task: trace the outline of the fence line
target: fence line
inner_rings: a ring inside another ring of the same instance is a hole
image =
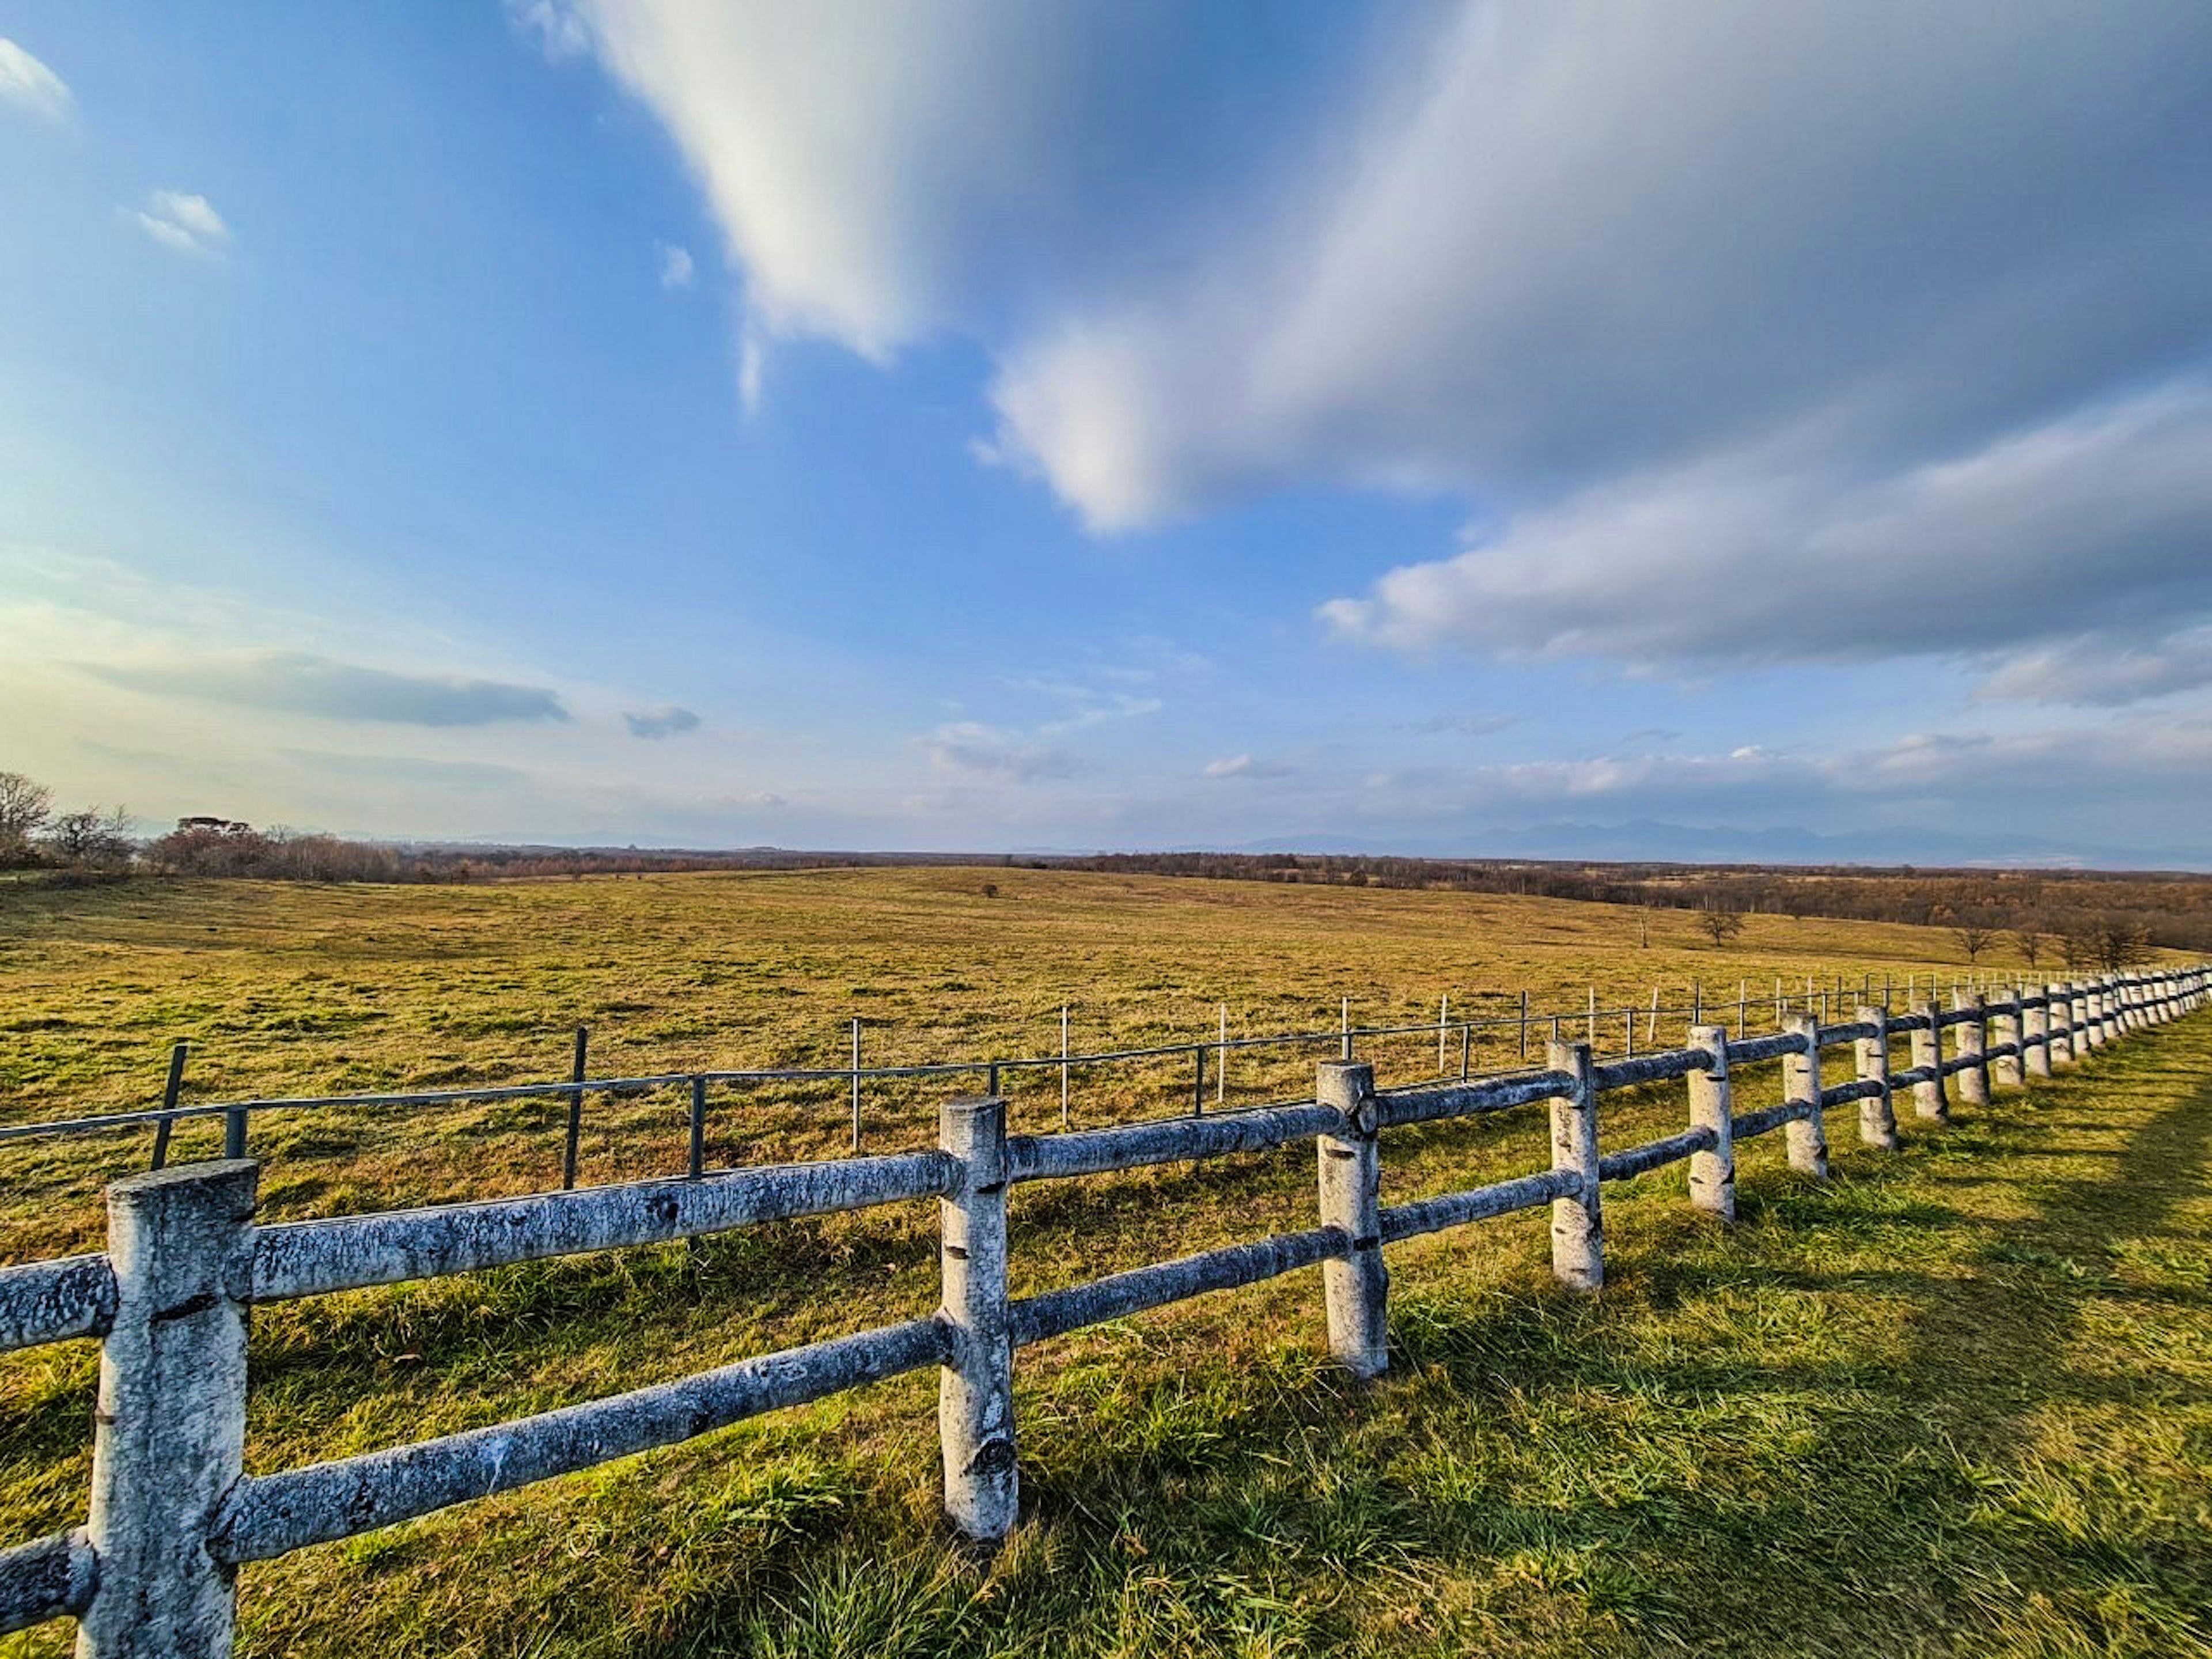
[[[1379,1091],[1368,1062],[1322,1061],[1313,1101],[1042,1136],[1009,1135],[1003,1097],[945,1103],[935,1150],[646,1182],[422,1210],[257,1225],[258,1163],[230,1158],[136,1175],[109,1186],[107,1252],[0,1269],[0,1351],[97,1335],[103,1344],[88,1526],[0,1552],[0,1632],[72,1615],[91,1659],[218,1659],[232,1651],[237,1567],[696,1436],[761,1413],[933,1364],[938,1368],[945,1512],[961,1534],[989,1545],[1013,1527],[1020,1489],[1012,1382],[1018,1349],[1092,1324],[1317,1265],[1330,1354],[1358,1376],[1388,1370],[1386,1244],[1548,1204],[1554,1276],[1579,1291],[1604,1282],[1603,1185],[1686,1161],[1689,1202],[1724,1222],[1734,1218],[1736,1146],[1783,1128],[1792,1168],[1826,1178],[1826,1111],[1855,1102],[1863,1142],[1896,1146],[1895,1094],[1909,1087],[1917,1117],[1948,1120],[1951,1079],[1963,1101],[1986,1101],[1991,1082],[2045,1077],[2121,1036],[2198,1008],[2212,984],[2209,967],[1988,998],[1962,991],[1948,1011],[1925,1000],[1900,1017],[1872,1005],[1838,1025],[1794,1012],[1777,1035],[1731,1039],[1720,1025],[1694,1026],[1688,1048],[1599,1063],[1589,1043],[1553,1040],[1536,1073]],[[243,1472],[249,1305],[933,1197],[940,1202],[942,1302],[939,1313],[502,1424],[264,1476]],[[1311,1137],[1318,1148],[1317,1225],[1012,1300],[1007,1291],[1009,1187],[1275,1147]],[[1481,1188],[1385,1207],[1379,1200],[1382,1130],[1510,1109],[1540,1101],[1551,1115],[1551,1167]],[[1603,1093],[1684,1078],[1690,1124],[1683,1133],[1607,1153],[1599,1132]],[[1784,1067],[1779,1103],[1744,1112],[1735,1097],[1740,1068],[1776,1060]],[[1844,1044],[1856,1056],[1855,1079],[1824,1086],[1823,1051]],[[1892,1070],[1891,1038],[1911,1038],[1912,1065]]]
[[[594,1079],[588,1075],[589,1027],[576,1027],[569,1077],[558,1081],[180,1103],[188,1043],[179,1042],[173,1048],[161,1108],[0,1126],[0,1143],[154,1128],[151,1170],[166,1167],[174,1126],[179,1121],[222,1117],[226,1158],[247,1155],[250,1118],[256,1113],[335,1107],[418,1107],[539,1098],[559,1098],[567,1107],[562,1158],[563,1190],[577,1187],[585,1101],[589,1094],[632,1095],[659,1088],[686,1088],[696,1100],[702,1088],[736,1088],[774,1083],[839,1083],[849,1085],[850,1150],[861,1152],[863,1081],[981,1077],[994,1095],[1006,1075],[1054,1068],[1060,1073],[1061,1127],[1072,1127],[1072,1079],[1076,1069],[1188,1057],[1193,1061],[1192,1110],[1205,1111],[1207,1054],[1212,1054],[1215,1107],[1226,1105],[1228,1056],[1243,1051],[1286,1048],[1334,1048],[1345,1060],[1355,1058],[1359,1042],[1436,1033],[1439,1077],[1449,1075],[1449,1037],[1459,1035],[1459,1078],[1470,1079],[1475,1034],[1517,1032],[1516,1061],[1528,1061],[1531,1026],[1557,1040],[1568,1020],[1585,1024],[1592,1047],[1617,1015],[1621,1023],[1624,1054],[1636,1053],[1636,1018],[1645,1018],[1645,1048],[1656,1046],[1661,1018],[1680,1018],[1686,1030],[1704,1023],[1708,1008],[1726,1008],[1727,999],[1708,1006],[1702,985],[1693,983],[1687,1004],[1663,1005],[1655,986],[1649,1006],[1601,1006],[1592,987],[1582,1008],[1548,1013],[1533,1008],[1527,991],[1518,993],[1518,1014],[1450,1020],[1448,995],[1434,1024],[1354,1026],[1344,997],[1339,1030],[1230,1037],[1226,1003],[1220,1006],[1218,1037],[1079,1054],[1070,1052],[1070,1004],[1060,1006],[1060,1052],[1050,1055],[871,1066],[861,1064],[863,1021],[850,1020],[851,1062],[845,1066],[717,1069]],[[1826,1019],[1850,991],[1847,976],[1806,975],[1804,992],[1784,994],[1783,980],[1775,980],[1771,1018],[1778,1029],[1793,1006]],[[1747,1035],[1753,1000],[1740,981],[1735,1032]],[[1860,1003],[1875,1001],[1871,973],[1860,975]],[[1979,991],[2003,982],[1979,974],[1964,983]],[[1895,981],[1885,975],[1880,1001],[1888,1006]],[[1917,988],[1918,971],[1906,976],[1908,997]],[[1936,995],[1939,975],[1929,972],[1929,995]],[[2017,996],[2026,986],[2015,978],[2008,988]]]

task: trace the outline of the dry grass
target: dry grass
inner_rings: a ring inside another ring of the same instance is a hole
[[[1361,1392],[1319,1363],[1317,1286],[1309,1273],[1050,1343],[1024,1356],[1018,1389],[1030,1517],[996,1566],[978,1575],[939,1530],[929,1379],[902,1381],[246,1572],[249,1651],[432,1654],[2171,1653],[2212,1650],[2205,1474],[2212,1437],[2212,1190],[2206,1167],[2212,1031],[2191,1021],[1883,1158],[1848,1151],[1832,1188],[1806,1188],[1764,1142],[1746,1157],[1744,1225],[1724,1235],[1687,1213],[1674,1171],[1608,1193],[1611,1285],[1589,1304],[1546,1288],[1541,1220],[1525,1217],[1394,1249],[1394,1378]],[[1007,871],[659,878],[459,890],[184,887],[39,896],[0,923],[9,1107],[18,1115],[139,1103],[174,1035],[203,1042],[208,1088],[241,1092],[545,1075],[572,1020],[592,1020],[611,1063],[641,1068],[836,1059],[844,1019],[865,1009],[890,1055],[1048,1048],[1064,996],[1114,1042],[1204,1034],[1221,999],[1248,1028],[1329,1023],[1339,992],[1418,1018],[1441,992],[1577,1000],[1593,969],[1608,1000],[1668,981],[1929,968],[1940,939],[1900,928],[1759,920],[1729,954],[1698,947],[1680,916],[1641,951],[1626,913],[1540,901],[1260,888]],[[486,1423],[927,1310],[934,1302],[934,1213],[920,1206],[258,1311],[249,1462],[267,1469]],[[1018,1292],[1311,1221],[1310,1152],[1021,1189],[1014,1217]],[[270,1126],[269,1186],[291,1212],[542,1183],[558,1155],[551,1115],[468,1110],[428,1121]],[[81,1518],[94,1352],[82,1343],[0,1361],[0,1542]],[[1392,1134],[1384,1152],[1392,1200],[1535,1168],[1545,1158],[1533,1113]],[[86,1174],[19,1153],[1,1217],[19,1257],[98,1238]],[[1680,1126],[1678,1092],[1607,1097],[1609,1145]],[[784,1125],[726,1127],[725,1152],[829,1145],[787,1100]],[[885,1140],[921,1138],[928,1101],[883,1102]],[[1141,1109],[1099,1088],[1078,1097],[1086,1116]],[[49,1626],[11,1650],[59,1653],[67,1632]],[[1432,1069],[1433,1040],[1413,1039],[1396,1065]],[[1021,1107],[1056,1119],[1056,1080]],[[622,1170],[609,1133],[591,1174]]]

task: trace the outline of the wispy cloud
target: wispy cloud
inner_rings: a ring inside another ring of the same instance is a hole
[[[145,206],[133,216],[140,227],[154,240],[179,252],[204,256],[220,252],[232,240],[229,228],[204,196],[160,189],[149,194]]]
[[[1024,738],[1020,735],[973,720],[941,725],[921,741],[933,763],[944,770],[1000,777],[1023,783],[1069,776],[1075,769],[1073,760],[1064,750]]]
[[[378,783],[477,791],[508,791],[528,781],[528,775],[518,769],[495,763],[289,748],[276,750],[281,757],[309,770],[345,779]]]
[[[644,711],[623,713],[623,718],[631,735],[638,738],[656,741],[696,730],[702,725],[701,717],[692,710],[671,705]]]
[[[558,62],[580,56],[592,49],[592,33],[586,21],[571,0],[507,0],[504,8],[510,26],[532,42],[550,61]]]
[[[48,65],[12,40],[0,36],[0,103],[9,104],[46,119],[58,121],[66,118],[75,103],[69,86]]]
[[[1443,714],[1417,723],[1411,729],[1424,735],[1444,735],[1475,738],[1494,735],[1518,723],[1522,716],[1512,714]]]
[[[676,290],[690,287],[695,280],[696,267],[693,257],[687,249],[678,245],[662,242],[655,244],[659,260],[659,283],[664,289]]]
[[[83,670],[112,684],[153,694],[348,721],[383,722],[433,727],[471,726],[501,722],[566,722],[571,718],[556,693],[544,688],[453,676],[399,673],[303,653],[262,652],[179,659],[152,664],[86,664]]]
[[[1203,775],[1209,779],[1239,779],[1267,780],[1290,776],[1295,769],[1285,763],[1261,761],[1247,753],[1211,761],[1203,767]]]

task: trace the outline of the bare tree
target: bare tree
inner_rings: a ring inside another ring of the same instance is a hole
[[[70,869],[82,872],[118,870],[127,865],[135,848],[128,811],[120,806],[105,811],[96,807],[88,807],[52,817],[41,839],[41,847],[50,858]]]
[[[1649,948],[1652,907],[1647,904],[1636,907],[1636,915],[1639,933],[1639,948]]]
[[[1708,935],[1716,949],[1741,934],[1744,926],[1744,919],[1740,912],[1715,906],[1700,910],[1697,915],[1698,924]]]
[[[23,774],[0,770],[0,866],[30,861],[33,841],[47,823],[52,806],[52,791]]]
[[[2012,930],[2011,938],[2015,947],[2030,969],[2038,967],[2043,956],[2052,942],[2051,935],[2040,921],[2028,920]]]
[[[1979,955],[1994,943],[1997,936],[1996,929],[1976,923],[1959,924],[1952,929],[1953,937],[1972,963],[1978,961]]]

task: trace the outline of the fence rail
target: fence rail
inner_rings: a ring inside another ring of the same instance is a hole
[[[1060,1127],[1072,1127],[1073,1079],[1079,1071],[1188,1060],[1193,1115],[1206,1111],[1209,1080],[1217,1108],[1225,1103],[1229,1059],[1242,1053],[1323,1048],[1353,1060],[1363,1044],[1433,1034],[1437,1045],[1437,1077],[1449,1079],[1456,1042],[1458,1080],[1465,1082],[1527,1068],[1532,1045],[1581,1030],[1595,1048],[1617,1036],[1623,1057],[1636,1056],[1640,1021],[1644,1051],[1655,1050],[1662,1020],[1688,1029],[1712,1021],[1739,1036],[1749,1035],[1754,1015],[1779,1028],[1791,1012],[1828,1014],[1853,992],[1848,976],[1808,975],[1801,984],[1778,978],[1755,996],[1743,980],[1733,998],[1693,983],[1684,1003],[1666,1003],[1656,988],[1648,1005],[1601,1006],[1593,988],[1584,1006],[1548,1012],[1534,1006],[1523,991],[1512,1014],[1451,1017],[1451,998],[1442,998],[1436,1022],[1354,1025],[1347,997],[1338,1028],[1231,1037],[1224,1004],[1218,1036],[1086,1052],[1069,1049],[1069,1008],[1061,1008],[1061,1048],[1058,1054],[889,1065],[862,1064],[861,1020],[853,1021],[848,1066],[720,1068],[596,1078],[587,1075],[588,1029],[578,1027],[568,1078],[520,1083],[182,1102],[188,1043],[173,1045],[159,1107],[0,1126],[0,1144],[153,1130],[152,1168],[165,1167],[176,1125],[221,1118],[224,1158],[246,1157],[252,1118],[261,1114],[344,1108],[419,1108],[557,1098],[567,1104],[562,1161],[563,1188],[576,1187],[585,1103],[591,1096],[636,1096],[657,1090],[689,1090],[692,1171],[702,1169],[708,1091],[782,1084],[842,1085],[848,1091],[852,1151],[863,1149],[863,1084],[976,1078],[995,1096],[1006,1080],[1026,1073],[1058,1072],[1060,1085]],[[1514,1064],[1486,1069],[1475,1067],[1476,1041],[1486,1036],[1504,1040]],[[2025,994],[2022,985],[1977,975],[1971,988]],[[1862,1003],[1876,1000],[1876,980],[1864,973],[1856,989]],[[1880,1002],[1890,1001],[1895,981],[1880,981]],[[1930,974],[1928,995],[1936,995],[1936,976]],[[1906,984],[1917,994],[1917,973]]]
[[[1778,1035],[1732,1038],[1717,1024],[1692,1026],[1687,1048],[1599,1065],[1588,1042],[1549,1041],[1540,1072],[1379,1091],[1368,1062],[1324,1060],[1311,1102],[1043,1136],[1009,1136],[998,1096],[946,1103],[934,1151],[694,1176],[409,1212],[257,1226],[257,1163],[233,1158],[135,1175],[109,1187],[107,1251],[0,1270],[0,1350],[97,1335],[102,1343],[89,1522],[0,1553],[0,1632],[75,1615],[82,1652],[100,1659],[228,1655],[235,1632],[235,1568],[702,1434],[764,1413],[928,1366],[938,1367],[945,1511],[959,1532],[986,1544],[1007,1535],[1020,1489],[1012,1382],[1017,1350],[1095,1323],[1318,1266],[1331,1355],[1363,1378],[1388,1370],[1386,1245],[1426,1233],[1549,1206],[1553,1273],[1567,1287],[1595,1290],[1604,1280],[1603,1186],[1686,1162],[1689,1202],[1723,1222],[1734,1218],[1736,1146],[1783,1129],[1791,1166],[1816,1179],[1827,1176],[1826,1109],[1856,1102],[1864,1144],[1896,1146],[1896,1096],[1909,1089],[1918,1117],[1947,1119],[1952,1079],[1966,1103],[2082,1059],[2112,1039],[2202,1006],[2212,967],[1917,1006],[1902,1017],[1868,1006],[1840,1025],[1793,1013]],[[942,1304],[935,1316],[743,1361],[684,1378],[454,1435],[265,1475],[244,1474],[247,1317],[251,1304],[727,1231],[767,1220],[935,1199],[940,1204]],[[1318,1224],[1013,1300],[1007,1292],[1009,1188],[1279,1146],[1310,1136],[1318,1148]],[[1384,1207],[1380,1201],[1381,1134],[1387,1128],[1514,1109],[1548,1102],[1551,1167],[1472,1189]],[[1635,1146],[1601,1151],[1602,1094],[1679,1078],[1688,1086],[1689,1127]],[[1735,1073],[1777,1060],[1784,1068],[1778,1103],[1737,1111]],[[1823,1052],[1841,1045],[1855,1055],[1856,1077],[1824,1087]],[[1892,1070],[1892,1039],[1910,1041],[1914,1065]]]

